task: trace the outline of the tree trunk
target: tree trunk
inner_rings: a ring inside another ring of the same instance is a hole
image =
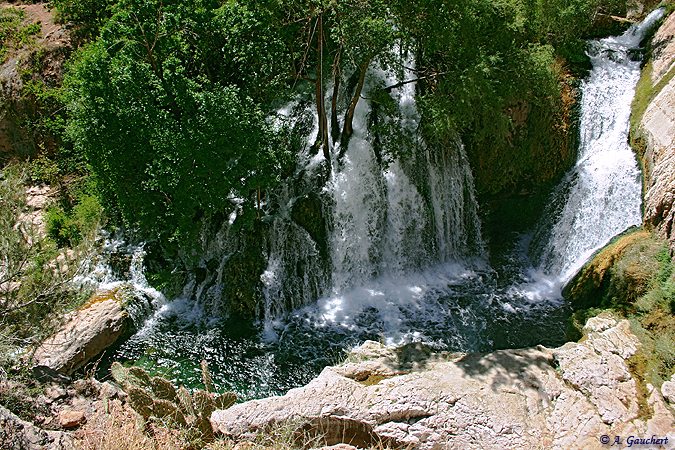
[[[362,92],[369,63],[369,61],[365,61],[360,67],[359,79],[350,103],[345,117],[345,121],[342,133],[340,155],[343,156],[347,149],[351,137],[353,133],[353,120],[355,111]]]
[[[333,82],[334,80],[333,92],[331,102],[331,137],[334,145],[340,137],[340,132],[338,118],[337,104],[340,86],[341,84],[340,59],[341,55],[341,47],[336,54],[333,64]]]
[[[318,29],[317,48],[319,57],[317,67],[316,94],[316,102],[319,127],[319,133],[318,138],[320,147],[323,149],[324,156],[328,161],[330,158],[328,136],[328,126],[325,106],[325,102],[323,88],[323,24],[322,15],[319,15],[318,19]]]

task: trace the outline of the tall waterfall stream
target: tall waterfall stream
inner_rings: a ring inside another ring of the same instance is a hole
[[[131,282],[144,294],[150,314],[138,326],[138,332],[114,351],[114,358],[148,365],[176,382],[192,386],[200,383],[199,361],[207,359],[217,388],[237,391],[243,399],[279,394],[306,383],[325,366],[340,361],[348,348],[370,338],[394,345],[420,341],[438,350],[478,352],[540,344],[557,345],[565,340],[565,324],[571,310],[561,297],[561,288],[594,252],[623,230],[641,222],[641,185],[639,169],[627,141],[630,106],[639,74],[639,62],[632,58],[646,31],[660,17],[657,11],[622,35],[588,43],[593,69],[583,85],[581,140],[578,161],[555,191],[538,229],[514,239],[510,250],[490,266],[482,236],[471,171],[462,144],[458,141],[446,148],[429,148],[416,133],[419,118],[415,103],[415,83],[404,84],[390,93],[399,105],[399,115],[389,119],[410,137],[405,157],[387,156],[384,165],[377,162],[368,126],[370,102],[360,99],[354,119],[354,134],[342,160],[323,161],[321,156],[305,155],[307,173],[328,162],[334,168],[321,193],[327,202],[329,228],[328,271],[319,263],[320,251],[306,233],[287,218],[294,192],[286,187],[278,195],[280,210],[272,226],[266,268],[261,278],[265,294],[264,321],[252,323],[216,318],[209,312],[210,299],[219,297],[223,263],[206,282],[193,280],[182,297],[168,301],[148,286],[142,274],[142,253],[135,253]],[[396,74],[374,63],[368,75],[368,83],[392,85],[413,78],[410,73]],[[214,253],[227,256],[230,246],[227,223],[218,235]],[[98,280],[115,286],[103,263]],[[415,62],[398,49],[408,68]]]

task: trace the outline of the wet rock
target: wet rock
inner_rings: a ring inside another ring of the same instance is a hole
[[[86,418],[84,412],[76,410],[65,409],[67,410],[62,410],[59,414],[59,423],[62,428],[66,429],[70,429],[78,427],[86,421]]]
[[[328,242],[326,221],[323,212],[321,199],[316,194],[309,194],[300,198],[295,201],[291,210],[292,220],[305,229],[317,245],[322,258],[328,258]]]
[[[223,266],[222,273],[223,280],[222,284],[223,296],[228,301],[221,304],[227,304],[231,311],[238,315],[245,317],[254,317],[262,298],[262,284],[260,278],[266,267],[266,261],[259,244],[262,240],[262,229],[256,229],[251,236],[243,240],[237,252],[230,256]],[[253,241],[259,239],[258,243]]]
[[[111,298],[97,297],[95,301],[70,315],[61,330],[42,344],[36,351],[33,357],[34,365],[39,366],[44,366],[60,373],[69,374],[81,367],[108,347],[117,341],[125,332],[129,324],[129,318],[119,299],[112,294]]]
[[[636,383],[625,362],[638,349],[638,340],[631,332],[627,322],[604,317],[591,320],[585,328],[586,337],[581,343],[569,343],[557,349],[538,348],[500,351],[489,354],[450,355],[436,354],[419,349],[397,350],[369,341],[353,352],[345,365],[327,368],[307,386],[289,391],[285,396],[252,401],[214,412],[211,417],[211,424],[217,432],[235,439],[252,439],[257,431],[276,424],[296,423],[298,432],[321,439],[319,445],[329,446],[343,444],[363,448],[381,444],[419,449],[443,448],[449,441],[457,448],[597,448],[599,435],[621,435],[625,431],[638,430],[675,439],[672,426],[673,414],[667,407],[658,407],[663,400],[655,389],[652,393],[653,414],[647,423],[639,419]]]
[[[38,381],[44,383],[55,383],[64,385],[68,384],[72,381],[70,377],[64,375],[49,367],[42,365],[38,365],[33,367],[31,371],[34,378]]]

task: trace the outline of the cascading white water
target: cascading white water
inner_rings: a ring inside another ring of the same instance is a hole
[[[88,262],[90,266],[86,271],[86,275],[78,276],[74,279],[74,284],[99,291],[111,291],[121,289],[126,291],[128,295],[134,297],[134,301],[128,303],[126,307],[134,323],[139,326],[153,310],[159,309],[167,304],[167,300],[163,294],[148,283],[144,273],[144,264],[145,252],[142,244],[133,246],[128,244],[120,238],[112,237],[103,232],[100,238],[102,242],[101,253]],[[121,273],[117,273],[112,267],[117,265],[111,261],[116,257],[124,259],[125,263]]]
[[[633,26],[622,35],[590,42],[588,51],[593,67],[589,77],[583,84],[580,146],[578,160],[557,191],[558,198],[553,203],[562,206],[557,215],[546,244],[541,254],[541,269],[547,275],[557,277],[563,282],[569,280],[582,266],[594,252],[603,246],[613,237],[630,227],[641,223],[641,176],[635,157],[628,143],[629,118],[631,109],[631,103],[640,74],[640,62],[633,57],[633,52],[638,48],[646,33],[663,14],[663,10],[656,10],[641,23]]]
[[[385,119],[395,121],[397,128],[407,135],[410,148],[403,149],[405,162],[395,155],[384,155],[384,164],[377,161],[368,122],[372,110],[369,101],[360,98],[354,116],[354,132],[342,161],[334,161],[335,170],[328,187],[334,198],[333,222],[334,226],[331,242],[333,294],[362,285],[377,277],[401,275],[409,271],[423,269],[431,265],[460,260],[482,247],[476,201],[473,192],[473,177],[461,143],[454,141],[449,149],[429,149],[418,135],[419,117],[415,102],[415,82],[409,82],[391,90],[391,95],[397,100],[400,117]],[[369,72],[365,92],[374,86],[392,86],[415,78],[413,57],[396,47],[392,51],[396,54],[403,53],[401,74],[375,65]],[[417,166],[420,173],[415,173],[413,166]],[[427,198],[421,191],[429,192]]]
[[[461,142],[450,143],[446,148],[432,148],[419,137],[414,83],[404,84],[391,92],[399,111],[395,117],[379,118],[409,134],[401,156],[384,154],[378,162],[371,127],[373,110],[366,89],[356,111],[353,136],[342,161],[332,160],[333,170],[322,192],[324,161],[322,153],[301,155],[296,179],[268,199],[275,216],[261,219],[267,228],[261,245],[267,265],[261,276],[266,326],[222,318],[213,322],[193,321],[195,313],[210,319],[210,302],[226,302],[221,293],[224,268],[242,245],[232,224],[239,213],[235,207],[228,223],[210,240],[201,265],[207,274],[193,279],[181,298],[160,309],[136,336],[118,350],[118,358],[161,365],[183,384],[200,384],[200,360],[208,359],[218,388],[237,391],[245,398],[279,394],[307,382],[326,365],[343,358],[343,349],[366,339],[378,339],[394,345],[419,340],[442,349],[477,352],[536,345],[558,345],[565,340],[565,324],[571,311],[560,297],[560,281],[576,270],[594,249],[631,224],[639,223],[639,175],[626,141],[628,110],[639,66],[627,58],[648,25],[641,25],[625,35],[592,43],[593,73],[584,84],[583,141],[579,162],[560,189],[553,203],[559,205],[539,233],[541,270],[532,270],[524,247],[494,259],[496,271],[470,256],[483,254],[471,173]],[[295,204],[310,193],[320,198],[328,236],[328,248],[318,248],[307,227],[292,218]],[[368,75],[370,86],[392,85],[415,77],[408,70],[399,75],[374,65]],[[309,120],[305,128],[312,141],[318,127]],[[291,105],[279,114],[298,117]],[[402,66],[412,67],[413,60],[401,57]],[[312,108],[298,101],[297,110]],[[307,306],[280,314],[303,304]]]

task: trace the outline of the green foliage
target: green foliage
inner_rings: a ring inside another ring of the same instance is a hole
[[[66,124],[65,109],[65,92],[60,86],[48,84],[41,76],[43,59],[54,58],[39,51],[31,55],[31,59],[24,63],[22,78],[23,82],[22,97],[23,102],[32,106],[31,110],[27,112],[24,125],[31,130],[34,139],[39,149],[54,154],[61,152],[59,164],[63,166],[71,162],[67,156],[67,148],[62,152],[60,148],[61,141],[65,133]]]
[[[574,87],[566,81],[565,75],[570,69],[566,64],[582,64],[587,60],[582,39],[592,31],[595,19],[600,12],[615,12],[622,2],[598,0],[474,0],[470,1],[442,0],[443,1],[395,2],[401,33],[418,47],[417,71],[423,75],[423,97],[419,103],[426,135],[433,140],[459,132],[466,146],[477,177],[476,184],[480,196],[495,196],[533,190],[554,182],[573,161],[574,131],[572,124],[574,97]]]
[[[58,166],[57,162],[43,154],[40,154],[29,163],[29,173],[28,175],[32,183],[45,183],[51,185],[57,184],[62,174]]]
[[[532,185],[551,180],[571,159],[567,110],[560,100],[562,91],[560,55],[591,28],[594,14],[616,7],[607,0],[544,1],[538,0],[452,0],[415,2],[287,0],[254,3],[248,2],[125,0],[93,8],[91,2],[55,1],[60,15],[101,29],[97,39],[80,51],[66,81],[70,115],[68,134],[79,154],[84,155],[93,170],[106,208],[118,212],[125,227],[139,231],[140,237],[157,239],[165,249],[193,242],[202,223],[231,206],[228,197],[244,198],[247,211],[255,208],[257,193],[273,188],[292,166],[293,137],[272,128],[266,118],[274,103],[287,99],[297,84],[306,79],[314,85],[317,114],[326,120],[325,87],[346,80],[345,95],[338,95],[330,119],[337,124],[336,108],[345,108],[360,98],[359,76],[373,60],[402,71],[390,50],[395,43],[418,54],[417,72],[423,81],[423,98],[419,101],[428,137],[444,139],[459,130],[474,156],[474,164],[496,168],[493,178],[480,184],[488,194],[513,188],[526,177]],[[559,157],[547,166],[511,174],[503,154],[514,153],[513,165],[545,160],[540,153],[546,148],[562,149]],[[383,147],[390,151],[400,148],[401,137],[382,123],[373,125]],[[381,113],[392,105],[380,88],[370,95]],[[513,112],[525,107],[524,118]],[[350,135],[346,119],[343,134]]]
[[[86,258],[91,250],[91,241],[83,242],[72,253],[60,253],[53,242],[41,234],[39,227],[34,219],[39,212],[26,203],[26,190],[27,170],[20,166],[13,165],[4,167],[0,181],[0,256],[0,302],[4,306],[0,310],[0,348],[11,351],[0,359],[7,363],[15,363],[19,353],[14,350],[39,342],[48,336],[65,312],[70,308],[82,302],[88,294],[73,286],[70,282],[76,274],[82,258]]]
[[[70,23],[73,27],[76,38],[83,40],[88,40],[96,37],[106,20],[111,16],[116,0],[51,0],[51,4],[55,8],[57,20],[63,23]]]
[[[224,63],[222,48],[228,32],[215,26],[221,18],[214,2],[195,0],[189,2],[142,0],[126,0],[119,3],[114,15],[104,27],[99,40],[83,49],[68,78],[71,118],[69,134],[77,150],[85,154],[98,180],[98,187],[108,208],[119,210],[126,226],[166,243],[191,243],[201,222],[229,205],[228,197],[234,196],[248,200],[253,206],[256,190],[269,188],[279,181],[288,157],[287,151],[259,107],[236,85],[243,67],[235,71]]]
[[[73,247],[79,244],[85,236],[92,237],[98,229],[102,215],[102,209],[97,197],[91,195],[87,195],[82,197],[69,213],[66,213],[62,207],[55,205],[47,209],[46,220],[47,234],[56,242],[59,247]]]
[[[10,52],[31,44],[34,42],[34,36],[40,32],[42,26],[38,23],[28,24],[24,23],[25,13],[20,9],[7,6],[0,6],[0,63],[4,62]]]
[[[73,222],[60,207],[54,206],[48,210],[46,216],[47,232],[48,236],[54,240],[59,247],[64,247],[76,242],[80,239],[79,231]]]

